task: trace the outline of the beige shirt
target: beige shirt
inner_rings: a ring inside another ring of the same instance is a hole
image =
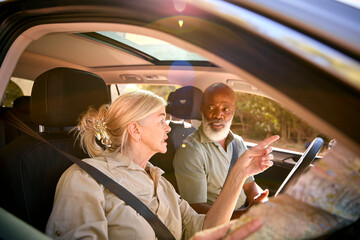
[[[212,205],[219,195],[226,179],[232,156],[233,150],[231,142],[235,139],[238,146],[238,157],[242,155],[247,149],[245,144],[241,137],[230,132],[226,140],[226,150],[217,142],[210,140],[204,133],[201,125],[196,132],[190,135],[184,140],[182,145],[175,154],[174,163],[174,168],[180,195],[190,203],[205,203]],[[239,208],[246,202],[246,196],[244,190],[242,189],[235,208]],[[252,176],[247,178],[245,184],[255,180]]]
[[[56,191],[53,209],[46,228],[46,234],[55,239],[156,239],[155,233],[147,221],[133,209],[96,181],[76,165],[73,165],[63,174],[58,183]],[[82,160],[97,168],[123,186],[138,198],[156,214],[172,233],[176,239],[189,238],[197,231],[201,231],[205,217],[205,215],[197,214],[185,200],[181,199],[169,182],[162,177],[163,171],[148,162],[145,170],[127,158],[118,155],[114,157],[102,157]]]

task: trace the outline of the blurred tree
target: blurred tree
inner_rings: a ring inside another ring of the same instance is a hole
[[[3,106],[8,107],[12,107],[13,105],[13,101],[17,98],[24,95],[21,89],[17,84],[10,80],[8,85],[6,89],[5,95],[3,101]]]
[[[237,101],[236,106],[237,108],[234,117],[232,128],[233,131],[241,136],[248,141],[258,142],[271,135],[277,134],[281,137],[278,143],[282,148],[286,148],[298,151],[303,151],[306,141],[312,141],[315,137],[321,134],[300,119],[295,115],[283,107],[278,103],[265,97],[252,94],[242,93],[237,93]]]
[[[138,88],[145,90],[146,90],[150,91],[167,100],[168,96],[170,93],[170,92],[174,91],[181,86],[159,85],[139,85]]]

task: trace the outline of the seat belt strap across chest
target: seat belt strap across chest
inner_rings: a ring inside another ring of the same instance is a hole
[[[232,154],[232,158],[230,164],[227,176],[228,176],[231,170],[235,164],[238,158],[238,147],[235,139],[231,142],[233,150]]]
[[[85,171],[97,181],[108,189],[130,206],[147,220],[148,223],[150,224],[159,240],[174,240],[175,238],[169,230],[153,212],[142,202],[135,196],[125,188],[116,182],[98,169],[87,163],[82,161],[78,158],[70,154],[65,152],[53,145],[29,127],[14,115],[11,113],[7,112],[5,116],[13,126],[35,138],[47,144],[77,165]]]

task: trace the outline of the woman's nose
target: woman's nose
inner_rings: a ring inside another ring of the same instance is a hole
[[[166,122],[165,127],[165,132],[167,133],[171,131],[171,128]]]

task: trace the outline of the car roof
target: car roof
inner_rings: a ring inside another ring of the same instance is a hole
[[[358,41],[360,34],[360,29],[359,25],[360,17],[359,5],[355,1],[339,0],[320,0],[316,1],[308,0],[295,0],[291,1],[275,0],[269,1],[265,0],[237,1],[225,1],[245,8],[256,12],[306,33],[311,36],[322,40],[335,48],[338,48],[355,58],[359,59],[360,53],[360,42]],[[67,13],[71,8],[73,13],[77,13],[72,6],[79,6],[78,12],[85,12],[95,6],[103,6],[102,10],[113,7],[119,7],[116,1],[108,0],[100,0],[84,2],[80,0],[51,2],[44,0],[35,1],[23,0],[0,1],[0,6],[3,10],[0,19],[2,21],[13,14],[23,14],[26,22],[25,15],[47,14],[52,11],[58,11],[57,7],[64,7],[60,10]],[[218,3],[222,4],[223,1],[205,0],[199,0],[199,1],[187,3],[204,9],[207,3],[211,4]],[[172,2],[183,2],[180,0],[176,1],[160,0],[162,1],[146,0],[143,3],[157,3],[157,5],[168,4],[172,4]],[[143,4],[137,3],[132,3],[122,4],[122,8],[138,7]],[[169,16],[179,14],[173,9],[167,9]],[[147,5],[144,9],[151,11],[154,7]],[[36,10],[43,9],[41,13]],[[65,9],[67,5],[70,9]]]

